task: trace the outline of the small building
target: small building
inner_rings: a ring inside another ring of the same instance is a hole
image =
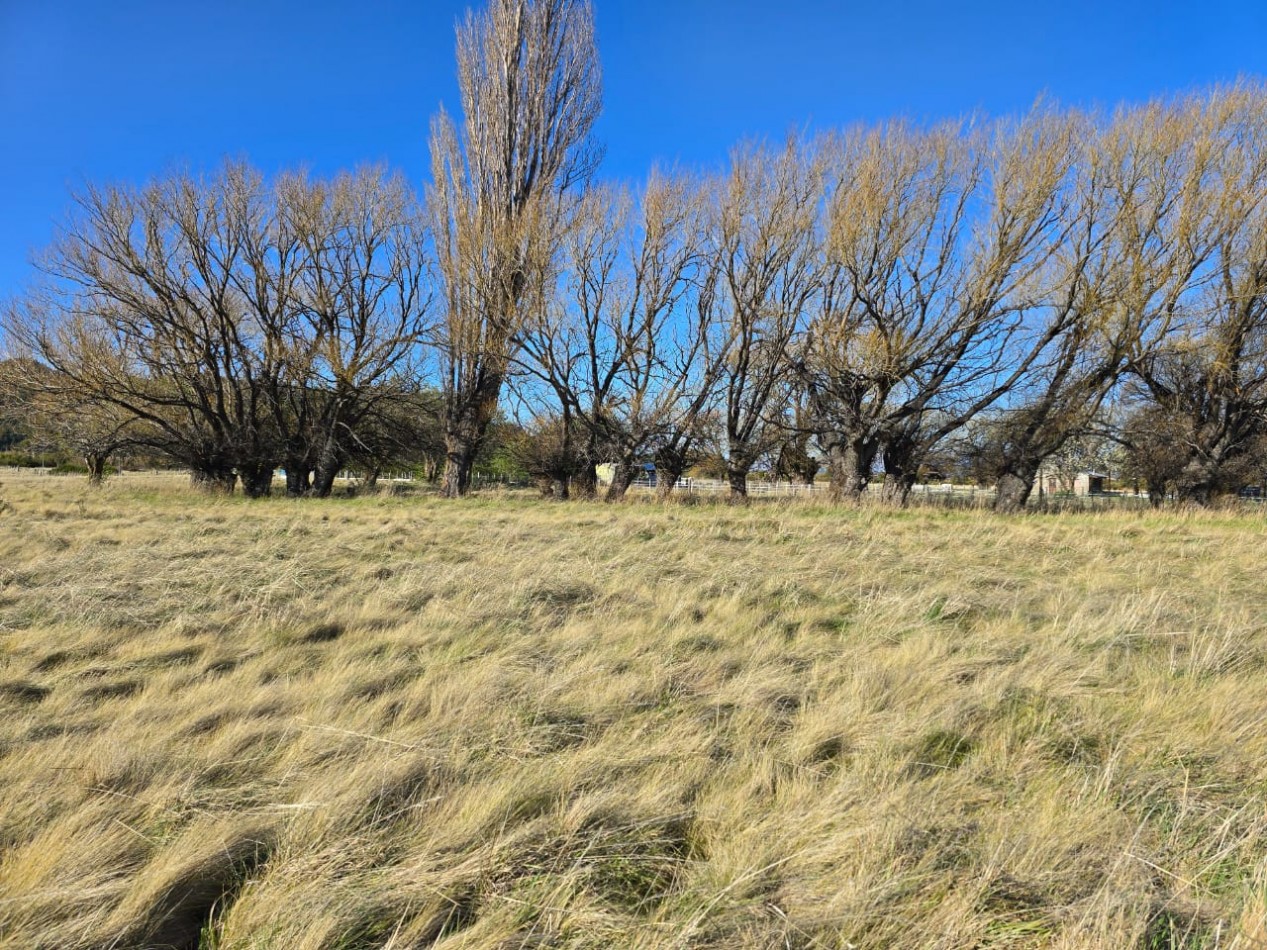
[[[650,484],[653,488],[656,483],[656,468],[653,462],[640,465],[634,464],[634,481],[646,484]],[[613,479],[616,467],[614,463],[602,463],[595,466],[595,473],[599,485],[610,485]]]
[[[1072,472],[1057,472],[1046,468],[1040,471],[1036,488],[1040,494],[1057,495],[1061,494],[1081,496],[1105,494],[1110,477],[1108,473],[1091,470]]]

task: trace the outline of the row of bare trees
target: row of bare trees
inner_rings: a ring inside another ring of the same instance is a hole
[[[615,463],[609,497],[620,497],[638,461],[655,459],[664,492],[697,452],[721,455],[733,498],[740,499],[756,462],[810,475],[825,465],[834,497],[857,499],[882,463],[886,498],[904,504],[921,470],[948,451],[976,451],[1006,511],[1025,506],[1043,462],[1074,437],[1103,426],[1109,404],[1135,421],[1113,433],[1142,466],[1141,418],[1166,419],[1164,453],[1170,474],[1153,480],[1153,496],[1207,502],[1237,461],[1259,450],[1267,422],[1264,289],[1267,198],[1267,98],[1259,87],[1239,87],[1101,116],[1041,109],[1019,121],[923,129],[899,123],[773,148],[736,151],[725,175],[707,181],[655,177],[639,192],[599,188],[583,199],[569,225],[554,297],[522,321],[512,384],[541,421],[553,483],[562,487],[567,464],[582,472],[596,459]]]
[[[592,181],[599,153],[591,137],[602,95],[591,9],[583,0],[496,0],[457,30],[462,121],[440,114],[432,127],[432,181],[420,201],[400,179],[372,169],[324,181],[288,174],[271,181],[237,164],[208,180],[177,175],[140,189],[91,189],[78,197],[79,214],[47,256],[47,288],[11,308],[4,323],[25,399],[48,419],[96,420],[96,429],[166,452],[206,484],[267,494],[276,466],[285,467],[288,492],[328,494],[337,471],[443,457],[443,492],[461,497],[499,411],[521,418],[517,457],[555,496],[597,494],[595,465],[611,465],[608,498],[620,499],[643,464],[654,460],[663,494],[693,465],[711,458],[741,501],[754,467],[810,481],[825,466],[833,498],[859,499],[882,466],[884,497],[903,505],[916,480],[948,455],[971,453],[976,471],[997,485],[999,509],[1024,507],[1043,463],[1087,431],[1110,428],[1154,493],[1203,503],[1235,483],[1267,432],[1267,89],[1247,84],[1099,115],[1040,106],[1021,119],[917,125],[901,122],[735,151],[717,175],[655,173],[638,188]]]

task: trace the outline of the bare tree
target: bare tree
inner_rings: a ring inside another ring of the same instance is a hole
[[[270,189],[259,174],[239,164],[207,180],[178,175],[141,189],[89,189],[79,200],[81,212],[49,254],[50,286],[9,313],[8,330],[27,355],[49,369],[45,396],[61,405],[83,405],[133,418],[146,444],[190,468],[195,484],[230,491],[239,478],[251,496],[268,494],[279,461],[291,471],[318,457],[334,431],[344,435],[369,406],[391,393],[416,349],[425,302],[418,234],[408,227],[415,215],[404,185],[372,171],[342,177],[329,186],[289,177]]]
[[[633,218],[630,194],[615,187],[600,187],[586,193],[577,204],[562,249],[562,275],[538,308],[524,320],[515,341],[520,386],[525,402],[554,403],[543,413],[538,411],[530,428],[545,433],[552,444],[546,453],[556,460],[565,458],[586,459],[586,465],[578,465],[578,490],[582,497],[595,497],[598,487],[593,468],[609,451],[609,418],[608,409],[626,353],[616,345],[616,338],[623,329],[621,303],[614,299],[622,292],[625,275],[621,270],[624,232]],[[560,495],[571,491],[566,484],[561,484]]]
[[[1135,482],[1136,491],[1142,481],[1152,506],[1157,509],[1163,506],[1169,492],[1180,475],[1187,460],[1186,442],[1187,434],[1183,420],[1156,405],[1145,402],[1134,407],[1113,434],[1115,440],[1123,449],[1125,458],[1124,475]]]
[[[348,467],[360,472],[363,488],[374,489],[379,475],[389,471],[408,472],[419,470],[428,482],[438,481],[444,456],[444,445],[440,424],[443,406],[441,394],[434,390],[402,379],[393,379],[389,385],[389,392],[368,404],[353,428],[349,428],[350,443],[346,451]]]
[[[1205,302],[1208,309],[1185,328],[1183,337],[1148,355],[1138,367],[1152,402],[1143,408],[1131,430],[1136,457],[1151,471],[1164,470],[1159,463],[1170,462],[1166,477],[1154,476],[1154,480],[1173,488],[1179,501],[1207,505],[1219,490],[1228,488],[1226,472],[1240,459],[1259,447],[1259,438],[1267,429],[1267,281],[1267,260],[1245,260],[1228,266]],[[1152,427],[1152,432],[1142,431],[1145,423]]]
[[[725,454],[731,502],[743,502],[747,496],[747,475],[756,461],[774,448],[779,439],[778,420],[791,397],[790,350],[800,328],[805,310],[816,290],[818,264],[816,223],[821,197],[821,169],[816,148],[792,141],[779,151],[753,147],[737,150],[732,156],[729,173],[717,188],[712,229],[719,274],[719,300],[726,324],[726,358],[719,381],[724,397]]]
[[[865,490],[877,453],[884,451],[886,496],[904,504],[922,460],[941,441],[1006,392],[1024,364],[1011,344],[1019,337],[1025,313],[1032,306],[1028,285],[1053,251],[1060,234],[1058,210],[1061,188],[1071,162],[1072,126],[1064,117],[1038,112],[1012,127],[980,128],[967,132],[956,123],[922,131],[902,123],[849,136],[835,148],[834,189],[829,208],[828,269],[800,366],[809,398],[811,422],[828,461],[834,497],[856,499]]]
[[[621,189],[596,189],[581,203],[580,218],[565,244],[566,275],[558,300],[523,334],[521,363],[529,377],[545,385],[559,403],[561,418],[569,420],[584,441],[583,456],[614,465],[607,500],[621,499],[636,473],[635,463],[651,453],[663,468],[657,483],[669,490],[681,474],[701,416],[709,404],[722,363],[724,339],[719,339],[712,280],[701,265],[702,236],[699,196],[685,180],[654,176],[637,199]]]
[[[95,486],[102,484],[110,457],[144,439],[142,427],[132,415],[107,402],[97,401],[85,396],[46,367],[29,359],[0,360],[0,421],[32,434],[41,447],[66,452],[81,459],[86,467],[89,483]]]
[[[400,176],[369,169],[325,183],[294,177],[281,182],[280,209],[300,247],[292,289],[300,316],[290,340],[290,366],[274,401],[277,426],[285,433],[286,446],[300,449],[286,458],[289,492],[302,491],[309,465],[314,475],[311,491],[319,497],[329,496],[335,476],[352,455],[376,454],[358,430],[389,401],[409,395],[419,374],[430,301],[423,230],[412,195]]]
[[[1208,227],[1214,238],[1200,293],[1176,314],[1175,335],[1134,362],[1132,367],[1153,403],[1153,416],[1162,415],[1173,438],[1169,457],[1179,464],[1170,481],[1180,501],[1206,505],[1220,488],[1227,488],[1226,475],[1239,459],[1259,446],[1259,437],[1267,428],[1267,148],[1263,144],[1267,129],[1267,102],[1261,89],[1240,87],[1221,91],[1206,106],[1206,121],[1213,126],[1209,148],[1218,150],[1214,173],[1202,182],[1203,193],[1212,197]]]
[[[1206,281],[1210,259],[1218,245],[1220,225],[1216,211],[1225,200],[1227,185],[1219,170],[1231,127],[1223,95],[1162,104],[1121,112],[1094,133],[1087,133],[1069,213],[1073,224],[1045,276],[1047,308],[1033,330],[1047,344],[1005,402],[1007,419],[1000,426],[997,510],[1013,511],[1025,506],[1043,460],[1059,450],[1067,439],[1086,430],[1128,365],[1140,363],[1167,338],[1180,311]]]
[[[47,267],[55,282],[47,293],[30,299],[10,315],[8,330],[30,356],[50,368],[65,397],[112,404],[150,427],[155,447],[190,467],[196,483],[230,490],[240,471],[250,493],[264,493],[263,471],[272,474],[272,433],[264,394],[265,382],[283,371],[278,348],[260,345],[268,330],[247,307],[240,287],[253,280],[244,250],[248,234],[262,226],[261,177],[242,166],[230,166],[208,182],[180,175],[139,190],[91,188],[77,198],[80,213],[50,252]]]
[[[1139,409],[1126,435],[1136,464],[1149,478],[1151,492],[1154,485],[1173,492],[1180,503],[1208,505],[1218,492],[1230,489],[1227,475],[1237,462],[1259,446],[1259,438],[1267,429],[1267,402],[1264,398],[1264,363],[1267,359],[1262,329],[1247,333],[1244,327],[1216,326],[1199,337],[1176,340],[1148,358],[1142,368],[1151,401]],[[1250,291],[1248,296],[1261,298],[1262,291]]]
[[[588,178],[598,158],[588,136],[600,109],[601,84],[590,4],[584,0],[492,0],[487,11],[469,15],[458,30],[457,59],[464,118],[460,131],[443,112],[433,123],[431,147],[433,171],[430,204],[447,307],[438,338],[444,391],[447,453],[443,490],[449,498],[466,495],[474,462],[496,409],[525,314],[540,305],[562,222],[562,195]]]
[[[594,465],[583,453],[583,443],[571,429],[571,420],[561,415],[542,415],[531,420],[514,432],[508,442],[507,449],[510,456],[537,484],[543,498],[566,500],[570,495],[569,485],[582,467]]]
[[[722,385],[728,370],[735,337],[721,304],[724,260],[704,250],[697,264],[686,304],[675,323],[676,358],[665,360],[668,378],[675,383],[661,392],[660,426],[651,442],[656,469],[657,497],[663,500],[669,497],[688,468],[708,452],[710,439],[715,435],[724,403]]]

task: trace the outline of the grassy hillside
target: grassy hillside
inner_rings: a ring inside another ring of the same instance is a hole
[[[250,502],[194,497],[179,481],[125,476],[92,493],[79,480],[3,475],[0,523],[0,946],[7,948],[498,948],[1245,947],[1267,940],[1267,596],[1263,583],[1264,520],[1249,516],[1128,513],[1001,518],[980,512],[852,510],[784,503],[748,507],[564,504],[500,497],[453,504],[425,498]]]

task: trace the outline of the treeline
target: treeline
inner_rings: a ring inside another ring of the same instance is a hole
[[[655,173],[637,187],[597,183],[591,130],[601,96],[590,8],[573,0],[499,0],[458,29],[463,122],[441,115],[432,126],[433,180],[419,197],[397,176],[370,169],[322,181],[294,173],[271,180],[237,164],[208,179],[179,174],[141,188],[91,188],[77,196],[78,215],[46,256],[47,286],[8,309],[9,398],[56,420],[103,457],[124,443],[164,454],[208,486],[266,495],[280,466],[290,494],[328,494],[337,471],[429,465],[449,495],[460,497],[499,417],[520,420],[507,442],[519,463],[557,497],[596,495],[595,465],[613,466],[607,498],[619,499],[646,462],[655,462],[660,492],[701,463],[723,475],[740,501],[752,472],[811,481],[824,469],[834,498],[858,499],[881,470],[884,497],[903,505],[917,479],[958,466],[997,486],[1000,510],[1024,507],[1043,465],[1089,435],[1115,443],[1152,496],[1202,504],[1260,476],[1267,425],[1267,89],[1250,83],[1102,114],[1040,106],[1022,119],[918,125],[902,122],[735,150],[724,170],[710,174]]]
[[[554,298],[523,327],[515,362],[536,387],[511,382],[539,407],[559,487],[596,457],[615,463],[614,496],[643,459],[654,458],[664,490],[700,454],[720,456],[734,496],[741,498],[754,465],[808,479],[825,466],[833,496],[857,499],[880,468],[885,496],[902,504],[921,473],[968,469],[997,487],[1000,510],[1024,506],[1044,463],[1089,434],[1114,441],[1154,497],[1201,503],[1258,477],[1267,429],[1267,149],[1267,101],[1261,88],[1245,86],[1101,115],[1042,109],[1018,121],[915,127],[901,122],[768,149],[738,150],[726,173],[710,180],[655,177],[639,191],[596,187],[585,196],[563,241]]]

